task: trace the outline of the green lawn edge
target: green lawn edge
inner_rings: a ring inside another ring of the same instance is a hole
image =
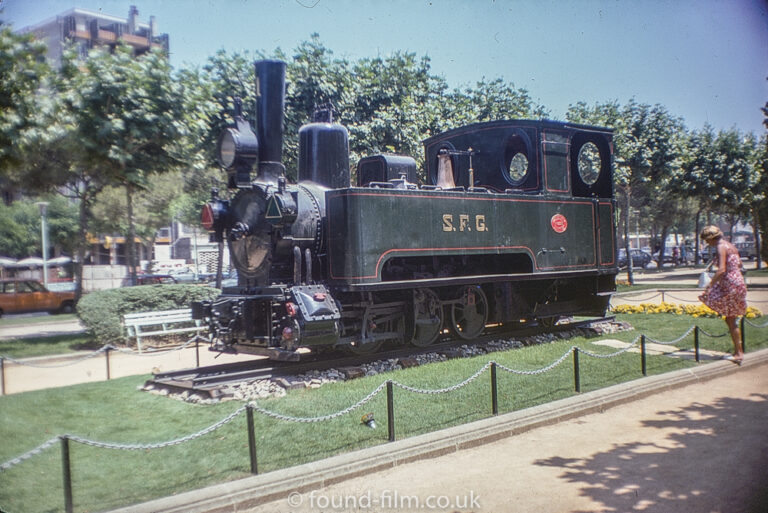
[[[0,397],[0,464],[60,435],[71,434],[98,441],[145,445],[164,442],[200,432],[241,408],[243,403],[228,402],[207,406],[184,403],[138,390],[148,376],[136,376],[108,381],[30,392]],[[185,443],[161,449],[113,450],[70,443],[75,511],[101,511],[249,476],[248,442],[245,415],[239,415],[218,430]],[[607,337],[633,343],[642,332],[657,341],[674,341],[695,324],[710,335],[723,335],[726,330],[722,320],[663,314],[617,315],[635,326],[636,330],[587,339],[583,337],[412,368],[311,389],[290,392],[287,396],[259,401],[260,407],[289,416],[310,417],[327,415],[348,408],[389,379],[417,388],[436,389],[448,387],[464,381],[491,360],[517,370],[536,370],[551,364],[574,346],[596,353],[609,354],[616,350],[592,343]],[[257,413],[254,417],[260,473],[276,470],[387,442],[385,393],[380,393],[363,407],[335,419],[316,423],[296,423],[276,420]],[[448,394],[422,395],[395,388],[395,414],[398,439],[442,429],[491,416],[489,376],[487,372],[466,386]],[[0,507],[4,511],[61,511],[63,503],[61,456],[59,444],[0,473]],[[498,371],[499,413],[524,409],[574,395],[572,358],[566,358],[558,367],[538,376],[520,376]],[[582,393],[642,377],[639,354],[627,352],[609,359],[579,358]],[[697,365],[692,361],[653,355],[646,361],[649,376]],[[748,351],[768,347],[768,330],[748,327],[746,344]],[[728,351],[731,345],[728,337],[701,336],[701,348]],[[372,411],[381,426],[373,431],[360,422],[361,415]],[[691,335],[680,346],[693,347]]]

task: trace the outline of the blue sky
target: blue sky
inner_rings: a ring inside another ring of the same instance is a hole
[[[583,100],[589,103],[635,98],[639,102],[664,105],[672,114],[682,117],[689,128],[698,129],[709,123],[717,129],[735,128],[747,132],[764,133],[760,108],[768,99],[768,5],[765,0],[589,0],[560,1],[534,0],[20,0],[0,0],[0,17],[18,29],[47,19],[75,6],[126,18],[130,4],[138,6],[141,22],[155,15],[160,31],[169,34],[173,66],[201,64],[218,49],[271,51],[278,47],[289,53],[315,31],[336,57],[357,58],[389,55],[397,49],[431,57],[433,73],[444,76],[452,87],[470,85],[484,77],[490,79],[500,77],[528,90],[532,97],[550,109],[554,118],[562,119],[569,105]]]

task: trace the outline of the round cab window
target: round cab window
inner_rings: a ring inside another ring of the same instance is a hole
[[[596,145],[592,142],[588,142],[580,148],[578,156],[578,168],[579,174],[583,182],[588,185],[593,185],[597,180],[600,174],[601,166],[601,160],[600,153]]]
[[[514,183],[519,182],[525,177],[528,171],[528,160],[524,153],[518,152],[512,158],[509,163],[508,172],[509,179]]]

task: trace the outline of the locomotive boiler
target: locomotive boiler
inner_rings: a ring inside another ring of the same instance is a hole
[[[285,63],[267,60],[255,62],[258,92],[255,134],[237,104],[234,125],[220,134],[219,161],[228,170],[229,200],[214,195],[203,211],[203,223],[215,240],[228,242],[231,260],[238,272],[238,286],[225,288],[216,300],[193,304],[193,315],[210,324],[213,350],[262,354],[282,360],[298,360],[302,349],[346,348],[356,353],[370,353],[387,343],[426,347],[448,332],[464,340],[478,337],[489,325],[513,327],[527,322],[550,326],[563,316],[604,315],[615,287],[616,261],[611,129],[544,120],[513,120],[478,123],[440,133],[424,141],[426,182],[418,185],[416,160],[408,156],[375,155],[361,159],[357,166],[357,185],[351,185],[347,130],[326,116],[300,128],[297,183],[288,183],[282,161]]]

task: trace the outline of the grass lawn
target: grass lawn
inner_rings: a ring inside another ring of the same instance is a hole
[[[0,356],[9,357],[19,359],[40,356],[54,355],[72,353],[78,351],[92,351],[97,350],[103,346],[88,334],[65,334],[60,335],[41,337],[33,337],[18,339],[0,340]]]
[[[0,356],[19,359],[40,356],[64,354],[80,351],[91,351],[99,349],[103,345],[88,334],[82,333],[78,334],[67,334],[52,336],[30,337],[0,340]],[[64,314],[60,315],[17,316],[0,318],[0,334],[4,328],[29,325],[40,325],[42,329],[46,324],[65,322],[77,319],[76,314]]]
[[[148,377],[140,376],[0,397],[0,464],[5,462],[61,434],[71,434],[94,440],[127,444],[150,444],[176,439],[203,430],[240,408],[243,403],[229,402],[211,406],[191,405],[136,390]],[[227,425],[198,439],[163,449],[111,450],[70,442],[75,511],[102,511],[246,476],[249,468],[246,419],[242,413]],[[424,366],[290,393],[285,397],[259,401],[261,407],[291,416],[310,417],[335,413],[360,400],[388,378],[418,388],[443,388],[461,382],[491,360],[517,370],[534,370],[549,365],[575,345],[595,353],[610,353],[615,350],[594,345],[595,339],[575,339]],[[387,442],[386,395],[383,391],[365,406],[337,419],[315,423],[296,423],[276,420],[255,412],[255,418],[260,473]],[[464,388],[447,394],[422,395],[395,388],[396,435],[399,439],[491,416],[489,376],[487,372]],[[0,508],[4,511],[61,511],[63,504],[60,443],[0,474]],[[498,371],[500,414],[574,395],[572,361],[569,356],[561,365],[539,376],[520,376]],[[663,314],[639,315],[617,316],[633,324],[637,330],[603,337],[633,342],[641,332],[661,342],[676,339],[695,323],[710,334],[724,334],[726,325],[720,320]],[[580,358],[582,392],[641,378],[640,355],[626,353],[610,359]],[[660,356],[648,356],[648,374],[657,374],[697,365],[693,361]],[[747,350],[768,347],[768,328],[747,328]],[[701,337],[702,348],[729,350],[729,338]],[[373,431],[360,423],[360,416],[369,411],[374,413],[380,427]],[[690,336],[678,347],[692,347],[694,337]]]

